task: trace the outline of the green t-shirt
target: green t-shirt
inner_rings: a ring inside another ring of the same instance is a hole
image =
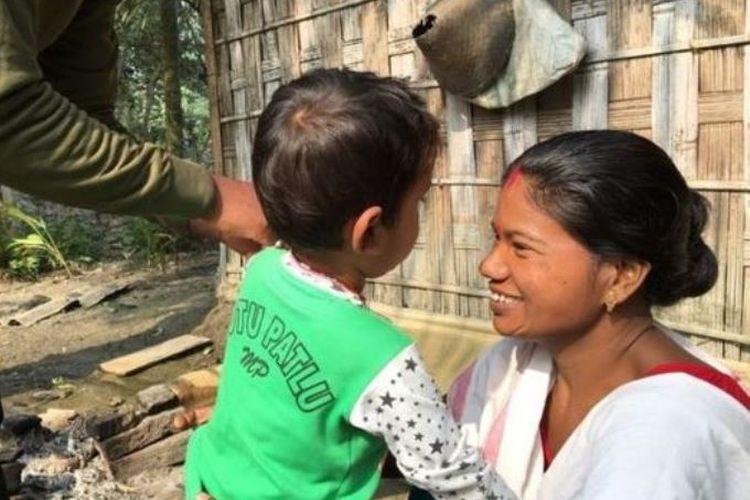
[[[201,488],[218,499],[363,499],[372,497],[379,480],[379,463],[386,452],[382,440],[350,425],[348,416],[366,386],[389,361],[410,344],[411,340],[387,320],[368,310],[301,279],[289,270],[283,262],[286,252],[276,249],[268,249],[256,255],[248,265],[233,314],[214,413],[209,423],[196,430],[190,441],[186,469],[186,496],[192,500]]]

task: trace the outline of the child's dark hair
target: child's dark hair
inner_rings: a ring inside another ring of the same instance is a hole
[[[272,230],[293,248],[312,249],[338,248],[342,243],[342,229],[348,220],[370,206],[379,206],[383,208],[382,220],[387,226],[393,223],[405,194],[433,162],[439,141],[439,126],[420,98],[401,81],[368,73],[334,69],[320,69],[308,73],[277,90],[260,117],[253,145],[252,174],[261,205]]]
[[[603,130],[574,132],[560,135],[532,147],[512,163],[503,175],[503,185],[510,177],[511,173],[519,169],[530,184],[534,201],[561,224],[570,234],[595,254],[604,257],[633,258],[651,263],[651,270],[643,286],[645,297],[651,305],[670,305],[683,298],[702,295],[715,284],[718,270],[716,258],[700,236],[708,219],[709,205],[704,197],[690,188],[667,154],[651,141],[631,133]]]

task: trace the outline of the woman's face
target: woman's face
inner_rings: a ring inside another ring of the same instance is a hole
[[[588,330],[603,313],[602,301],[611,269],[566,232],[558,222],[536,205],[530,197],[529,185],[521,175],[512,178],[500,191],[492,225],[496,236],[493,248],[480,265],[480,272],[488,279],[491,292],[490,306],[493,313],[493,326],[501,335],[538,338],[570,334],[581,334]]]

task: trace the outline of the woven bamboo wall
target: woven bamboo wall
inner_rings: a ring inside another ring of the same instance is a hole
[[[369,285],[371,298],[384,304],[461,317],[488,318],[485,283],[476,268],[492,241],[489,222],[502,167],[533,143],[569,129],[608,128],[631,130],[654,140],[669,152],[692,185],[703,192],[713,203],[712,221],[706,235],[720,261],[720,278],[714,290],[700,299],[687,301],[659,315],[667,323],[687,333],[709,351],[731,360],[750,361],[750,217],[750,147],[747,143],[750,120],[750,93],[744,92],[744,82],[750,80],[750,10],[744,0],[551,0],[552,5],[587,38],[588,54],[578,71],[540,94],[502,111],[486,111],[440,91],[409,34],[428,0],[204,0],[212,115],[212,137],[217,170],[234,177],[248,179],[252,133],[263,105],[278,86],[314,67],[343,66],[408,78],[443,123],[444,148],[422,218],[422,231],[413,254],[399,268]],[[229,252],[224,258],[226,277],[231,281],[241,270],[242,258]]]

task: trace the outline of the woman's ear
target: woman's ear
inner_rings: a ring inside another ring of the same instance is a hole
[[[603,302],[608,312],[612,312],[617,306],[629,300],[645,281],[650,271],[651,266],[648,262],[630,259],[624,261],[624,259],[611,264],[615,273],[610,286],[603,297]]]
[[[377,253],[382,241],[383,234],[382,229],[382,207],[378,206],[373,206],[367,208],[347,224],[347,229],[350,233],[351,248],[356,252],[368,254]]]

